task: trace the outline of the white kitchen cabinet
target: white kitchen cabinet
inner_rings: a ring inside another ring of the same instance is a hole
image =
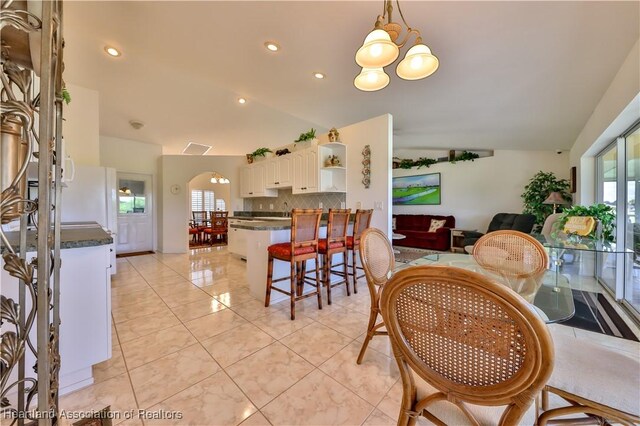
[[[292,154],[289,154],[268,160],[266,166],[266,189],[287,188],[292,187]]]
[[[313,193],[318,192],[319,169],[318,154],[318,146],[313,146],[293,153],[293,181],[292,194]]]
[[[336,142],[320,145],[318,153],[320,165],[319,172],[319,183],[318,192],[333,192],[346,193],[346,168],[347,160],[346,151],[346,144]],[[331,165],[327,164],[328,157],[336,157],[340,163]]]
[[[241,197],[245,198],[256,197],[277,197],[277,190],[271,189],[267,189],[266,185],[267,181],[267,160],[249,165],[243,167],[241,171],[241,181],[240,185],[241,191]]]
[[[247,254],[247,246],[248,230],[236,228],[229,227],[228,236],[228,252],[238,255],[243,258],[246,258]],[[230,220],[229,224],[234,223]]]
[[[59,349],[61,358],[60,377],[60,394],[63,395],[93,383],[93,375],[92,366],[111,358],[112,343],[111,328],[111,298],[110,245],[97,246],[66,249],[61,250],[60,287],[60,326]],[[10,275],[4,268],[4,261],[0,260],[2,289],[2,295],[19,301],[18,280]],[[30,350],[25,354],[27,366],[35,364],[35,358]],[[30,334],[33,343],[37,341],[37,327],[35,323]],[[28,298],[24,309],[28,312],[32,301]],[[26,257],[30,259],[36,256],[36,252],[27,252]]]

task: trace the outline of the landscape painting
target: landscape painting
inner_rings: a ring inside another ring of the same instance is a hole
[[[393,178],[392,191],[393,205],[437,205],[441,204],[441,190],[440,173],[432,173],[428,174]]]

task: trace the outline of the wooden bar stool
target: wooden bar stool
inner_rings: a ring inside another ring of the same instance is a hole
[[[364,269],[361,267],[357,267],[356,257],[359,250],[360,238],[364,230],[370,227],[371,220],[373,212],[373,209],[365,210],[358,209],[356,211],[352,236],[347,236],[347,260],[350,253],[351,255],[351,264],[347,266],[352,270],[347,274],[353,278],[353,287],[354,293],[357,293],[357,279],[366,276],[363,274],[358,276],[356,271]]]
[[[327,302],[331,305],[331,288],[344,283],[346,286],[347,295],[350,295],[347,272],[347,249],[346,242],[348,225],[351,209],[329,209],[327,228],[327,238],[319,240],[318,251],[321,257],[323,282],[327,289]],[[344,253],[343,262],[334,266],[343,266],[343,271],[337,273],[345,279],[334,284],[331,283],[332,266],[332,259],[334,254]]]
[[[323,209],[292,209],[291,241],[268,246],[268,265],[265,307],[269,306],[272,289],[290,296],[291,310],[291,320],[295,320],[295,302],[317,294],[319,309],[322,309],[321,288],[321,282],[319,276],[318,237],[319,225]],[[312,285],[313,281],[306,281],[306,260],[315,259],[315,283],[316,291],[308,294],[303,294],[305,281]],[[290,276],[273,280],[273,259],[290,262]],[[290,279],[290,292],[272,285],[273,283]]]

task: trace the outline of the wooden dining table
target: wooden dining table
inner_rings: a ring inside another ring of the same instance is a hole
[[[510,288],[522,296],[547,324],[565,321],[571,318],[575,312],[575,308],[572,290],[568,279],[552,270],[547,270],[541,276],[524,278],[516,278],[507,274],[503,274],[485,269],[476,262],[472,256],[465,254],[441,253],[436,254],[429,254],[410,262],[398,265],[395,270],[396,271],[414,266],[427,265],[435,265],[452,266],[476,272],[488,277],[497,282]]]

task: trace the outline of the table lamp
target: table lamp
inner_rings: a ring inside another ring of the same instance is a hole
[[[569,202],[565,200],[562,196],[560,192],[555,191],[550,193],[548,197],[543,201],[543,204],[552,204],[553,206],[553,213],[556,213],[558,205],[562,205],[569,204]]]

